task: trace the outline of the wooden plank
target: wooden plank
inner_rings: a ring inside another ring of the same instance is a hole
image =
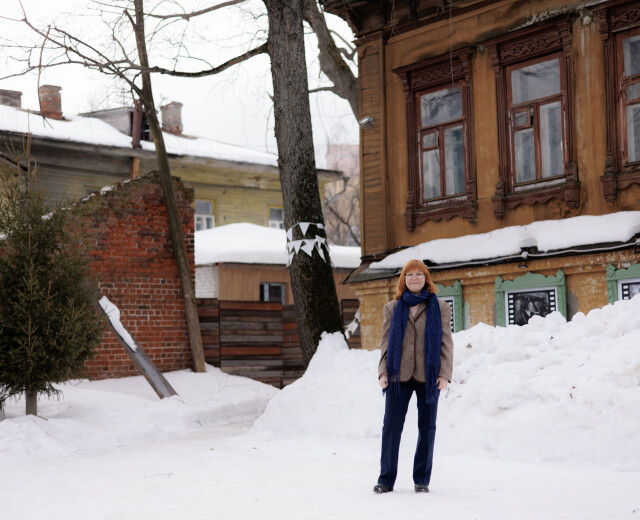
[[[242,301],[220,301],[220,310],[241,310],[276,311],[281,312],[282,308],[282,303],[264,302]]]
[[[264,322],[257,322],[253,321],[241,322],[229,321],[225,320],[220,322],[220,326],[226,331],[231,329],[238,328],[238,330],[278,331],[279,333],[282,329],[282,325],[280,321]]]
[[[284,362],[280,359],[261,359],[251,360],[239,359],[241,360],[233,359],[229,359],[223,361],[224,367],[234,367],[245,370],[256,369],[282,369]]]
[[[281,355],[283,349],[279,346],[271,346],[259,347],[260,351],[252,350],[257,347],[231,347],[221,346],[220,348],[221,356],[235,355],[242,356],[259,355],[268,354]]]

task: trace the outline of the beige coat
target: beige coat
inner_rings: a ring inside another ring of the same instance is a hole
[[[426,324],[426,305],[423,301],[417,307],[415,318],[410,310],[402,346],[402,352],[400,372],[400,381],[405,382],[413,378],[421,383],[426,381],[425,372],[424,339]],[[442,300],[438,299],[441,314],[442,332],[442,339],[439,376],[445,378],[451,383],[453,364],[453,342],[450,323],[452,310],[449,304]],[[379,364],[379,377],[387,374],[387,352],[389,331],[393,313],[397,299],[385,304],[384,311],[384,318],[381,342],[381,358]]]

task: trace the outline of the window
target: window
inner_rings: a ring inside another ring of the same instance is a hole
[[[562,270],[558,270],[555,276],[546,276],[529,272],[512,280],[503,280],[499,275],[495,281],[496,307],[496,326],[517,325],[524,325],[535,315],[543,317],[554,311],[558,311],[567,319],[565,274]]]
[[[462,295],[462,285],[459,280],[455,280],[453,284],[448,286],[444,286],[440,284],[436,284],[438,291],[438,298],[442,299],[451,305],[452,313],[450,322],[451,332],[454,333],[464,329],[465,328],[463,316],[464,312],[463,306],[464,307]]]
[[[284,229],[284,218],[283,209],[279,208],[269,207],[269,213],[268,226],[271,228]]]
[[[195,231],[198,231],[213,228],[215,225],[215,218],[213,214],[213,201],[197,200],[195,202]]]
[[[635,183],[640,184],[640,13],[636,2],[625,2],[614,7],[604,8],[598,12],[601,35],[604,43],[606,93],[607,99],[606,121],[607,125],[607,152],[604,174],[601,178],[603,185],[603,195],[608,202],[615,202],[619,191]]]
[[[608,266],[606,272],[608,302],[612,304],[619,300],[624,300],[631,299],[640,293],[640,264],[634,264],[626,268],[617,269],[613,264]]]
[[[621,48],[618,55],[622,55],[622,77],[621,81],[622,103],[623,155],[626,164],[640,162],[640,29],[636,29],[632,34],[620,40]]]
[[[423,200],[435,199],[465,193],[464,129],[462,87],[456,86],[425,93],[419,95],[420,119],[419,137],[422,195]]]
[[[466,48],[449,54],[393,70],[402,79],[407,99],[407,110],[408,194],[405,218],[406,227],[410,232],[418,225],[427,221],[460,216],[474,223],[477,219],[477,203],[475,183],[475,164],[471,146],[472,142],[471,85],[471,67],[472,49]]]
[[[511,33],[486,43],[495,70],[498,115],[499,179],[493,199],[495,218],[503,218],[507,211],[521,204],[545,203],[552,198],[563,199],[569,208],[578,207],[580,190],[576,172],[576,165],[572,134],[571,93],[568,79],[571,75],[570,38],[566,19],[555,23]]]
[[[515,185],[563,175],[564,171],[563,146],[563,98],[560,77],[560,58],[556,57],[524,66],[511,67],[507,74],[509,101],[513,163],[512,168],[515,173]]]
[[[265,302],[277,302],[285,304],[285,283],[272,283],[260,282],[260,301]]]

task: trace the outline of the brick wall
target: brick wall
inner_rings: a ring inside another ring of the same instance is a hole
[[[120,310],[122,323],[161,371],[167,371],[188,368],[192,363],[182,292],[168,230],[168,219],[157,174],[149,174],[119,185],[112,190],[89,198],[74,206],[72,210],[80,219],[80,226],[84,229],[91,259],[91,270],[97,280],[101,295],[108,297]],[[86,376],[97,379],[138,375],[136,368],[110,329],[106,327],[102,343],[98,348],[94,359],[86,363]],[[174,181],[191,270],[194,273],[193,207],[193,192],[177,180]]]

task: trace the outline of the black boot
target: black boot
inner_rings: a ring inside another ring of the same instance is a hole
[[[392,492],[393,490],[393,486],[389,486],[382,484],[376,484],[373,489],[374,494],[375,493],[383,493]]]
[[[427,493],[429,492],[429,488],[428,485],[420,484],[415,484],[414,488],[416,493]]]

